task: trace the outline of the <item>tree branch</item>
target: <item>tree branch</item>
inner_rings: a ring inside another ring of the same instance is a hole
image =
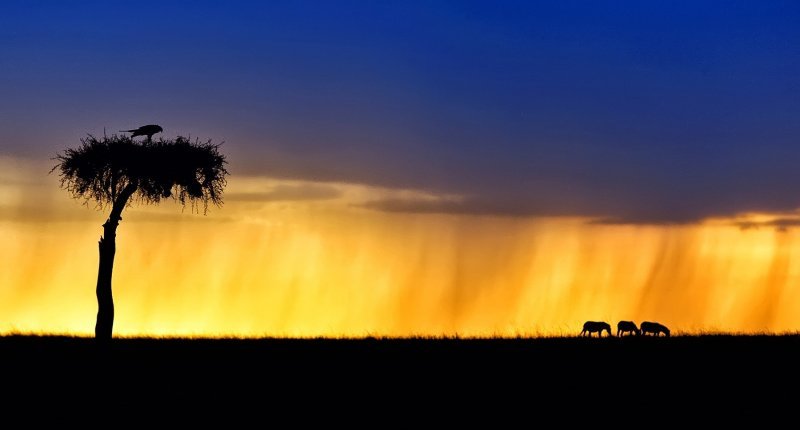
[[[136,192],[137,188],[137,184],[133,183],[129,183],[120,193],[116,200],[114,202],[113,207],[109,215],[109,221],[117,223],[121,220],[121,213],[130,197]]]

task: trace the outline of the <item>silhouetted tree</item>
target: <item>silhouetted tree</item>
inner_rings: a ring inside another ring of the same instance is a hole
[[[51,171],[59,171],[61,187],[66,190],[74,197],[96,202],[100,210],[111,208],[108,218],[103,225],[103,233],[99,241],[99,265],[96,289],[98,308],[95,332],[96,340],[111,340],[114,315],[114,306],[112,292],[112,275],[115,252],[115,236],[123,209],[134,201],[146,204],[157,204],[163,199],[172,197],[183,205],[190,204],[193,210],[200,209],[206,214],[210,203],[218,206],[222,204],[222,195],[228,173],[225,167],[227,160],[219,151],[219,143],[193,141],[180,136],[173,140],[135,142],[130,137],[114,135],[100,139],[88,134],[77,148],[70,148],[54,157],[58,162]]]

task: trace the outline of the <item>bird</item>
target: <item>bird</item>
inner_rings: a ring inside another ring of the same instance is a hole
[[[147,139],[150,140],[152,139],[152,135],[163,131],[163,129],[160,125],[150,124],[146,125],[140,127],[136,129],[128,130],[120,130],[120,132],[128,132],[132,133],[131,138],[138,136],[147,136]]]

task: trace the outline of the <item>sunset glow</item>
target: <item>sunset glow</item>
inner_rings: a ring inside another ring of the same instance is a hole
[[[731,220],[713,219],[698,225],[635,226],[597,224],[585,219],[387,213],[359,207],[375,198],[435,198],[419,193],[344,184],[324,184],[240,176],[229,181],[229,202],[204,216],[169,202],[158,207],[131,207],[120,226],[115,271],[116,330],[119,335],[266,336],[512,336],[576,334],[585,319],[665,321],[675,331],[791,331],[800,324],[795,304],[799,299],[800,259],[794,258],[800,242],[797,232],[770,227],[743,228]],[[5,244],[0,250],[0,330],[4,332],[49,332],[90,335],[94,324],[97,244],[104,213],[72,201],[57,189],[52,176],[36,182],[31,167],[16,163],[31,180],[1,183],[3,214],[0,229]],[[18,196],[36,192],[48,206],[29,206]],[[753,222],[768,222],[773,218],[764,213],[745,218]]]

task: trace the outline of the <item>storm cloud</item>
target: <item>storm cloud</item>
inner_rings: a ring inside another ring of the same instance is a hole
[[[261,192],[237,192],[229,193],[226,197],[226,201],[247,202],[272,202],[295,201],[318,200],[328,200],[336,198],[342,195],[342,191],[333,186],[318,184],[284,185],[283,184],[273,186],[268,190]]]

